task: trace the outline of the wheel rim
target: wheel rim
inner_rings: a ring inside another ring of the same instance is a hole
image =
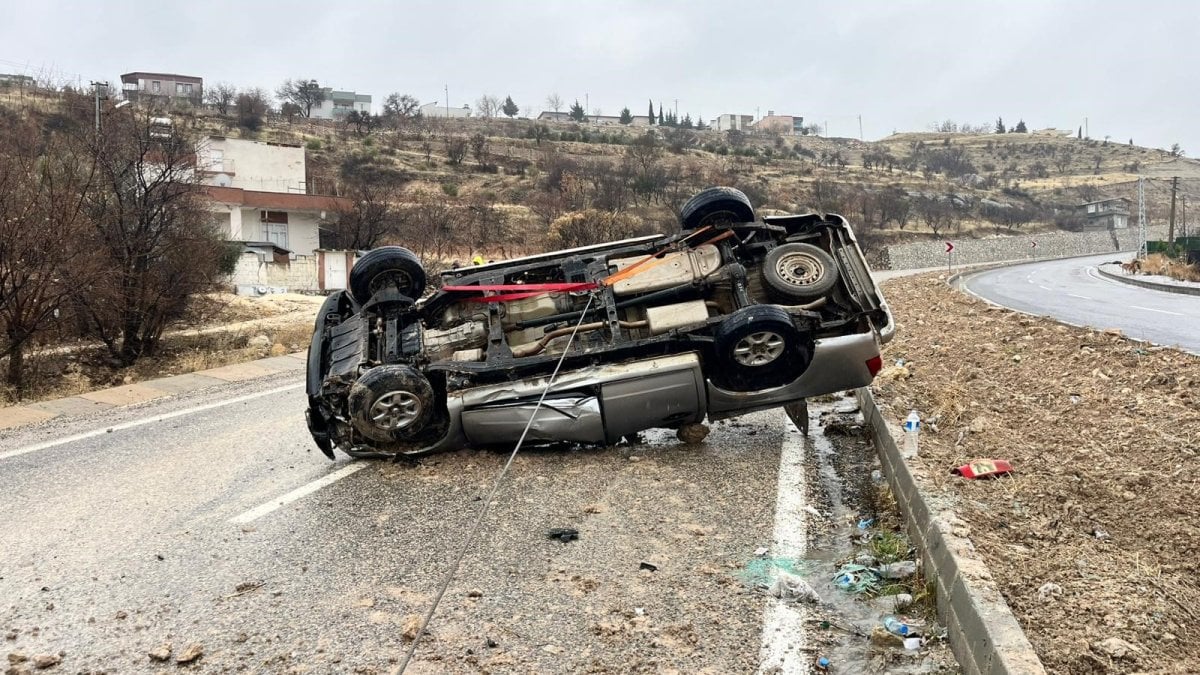
[[[776,360],[783,352],[787,342],[780,334],[770,331],[761,331],[750,334],[738,341],[734,348],[733,353],[734,360],[741,365],[754,367],[766,365]]]
[[[825,268],[821,261],[814,256],[804,253],[790,253],[780,257],[775,266],[775,270],[780,278],[790,285],[801,286],[810,286],[825,276]]]
[[[401,390],[388,392],[379,397],[372,406],[370,413],[373,424],[382,429],[391,431],[405,428],[410,425],[420,417],[422,410],[422,404],[419,398],[411,392]]]
[[[411,291],[414,285],[413,277],[407,272],[400,270],[392,270],[377,275],[372,279],[369,285],[369,289],[372,294],[388,286],[393,286],[401,293],[407,295],[411,295]]]

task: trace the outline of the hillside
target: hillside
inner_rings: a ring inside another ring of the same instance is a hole
[[[233,115],[223,116],[197,108],[172,112],[181,125],[199,132],[305,145],[307,151],[310,192],[356,196],[374,188],[398,206],[395,225],[385,238],[417,248],[426,258],[449,262],[477,252],[499,255],[669,228],[675,211],[692,193],[714,184],[732,185],[746,192],[760,209],[834,211],[850,217],[866,249],[919,238],[988,236],[1074,228],[1071,207],[1087,200],[1121,196],[1136,199],[1137,177],[1155,178],[1147,192],[1151,222],[1165,221],[1169,203],[1166,177],[1181,176],[1184,189],[1200,190],[1200,162],[1171,155],[1166,151],[1053,131],[1005,134],[900,133],[872,143],[851,139],[656,128],[648,139],[646,129],[501,119],[440,119],[376,120],[375,128],[269,116],[256,132],[241,127]],[[43,113],[54,101],[24,98],[19,105]]]

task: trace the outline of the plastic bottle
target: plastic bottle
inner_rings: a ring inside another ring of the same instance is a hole
[[[886,631],[892,634],[905,638],[909,637],[913,630],[904,619],[893,615],[888,615],[883,618],[883,626]]]
[[[915,409],[910,412],[904,423],[905,437],[905,454],[909,457],[916,457],[918,453],[918,439],[920,428],[920,417]]]

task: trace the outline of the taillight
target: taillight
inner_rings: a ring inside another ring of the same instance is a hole
[[[876,355],[866,361],[866,364],[872,377],[876,376],[882,368],[882,355]]]

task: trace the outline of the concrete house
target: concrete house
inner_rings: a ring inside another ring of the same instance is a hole
[[[744,131],[750,131],[754,124],[754,117],[751,115],[729,114],[722,114],[710,122],[710,129],[717,131],[727,131],[733,129]]]
[[[228,240],[243,242],[245,250],[233,280],[240,291],[254,292],[264,288],[310,291],[343,288],[354,256],[345,252],[328,252],[320,249],[319,236],[320,224],[340,209],[351,205],[346,198],[308,194],[304,147],[214,136],[201,143],[197,151],[197,171],[205,189],[209,211],[216,226]]]
[[[777,115],[773,111],[768,111],[768,115],[760,119],[754,126],[755,131],[768,132],[774,132],[783,135],[801,135],[804,119],[802,116],[782,115]]]
[[[203,79],[195,76],[137,71],[121,75],[123,93],[126,99],[134,102],[152,100],[170,103],[179,102],[198,105],[203,99]]]
[[[621,124],[619,116],[601,115],[588,115],[583,123],[600,126],[619,126],[642,127],[650,126],[649,116],[632,115],[632,122],[628,124]],[[574,122],[568,112],[542,111],[536,119],[540,121],[563,122]]]
[[[323,88],[325,97],[321,104],[313,108],[311,112],[311,119],[343,119],[352,111],[371,113],[372,96],[365,94],[359,94],[355,92],[333,90],[332,88]]]
[[[424,117],[455,118],[467,118],[471,117],[472,113],[470,106],[465,104],[460,107],[448,107],[443,103],[435,102],[431,102],[420,106],[420,114]]]
[[[1076,214],[1082,217],[1085,229],[1108,230],[1124,229],[1128,228],[1131,200],[1123,197],[1119,197],[1084,203],[1075,207]]]

